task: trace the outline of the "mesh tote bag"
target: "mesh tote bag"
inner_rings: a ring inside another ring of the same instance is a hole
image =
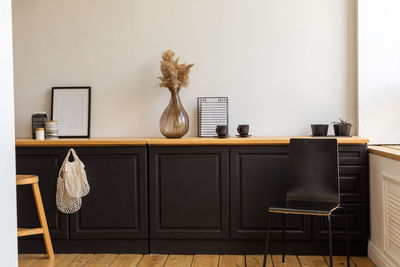
[[[79,210],[81,206],[82,202],[82,197],[87,195],[90,191],[90,187],[88,183],[84,164],[80,160],[73,148],[70,148],[64,160],[58,176],[57,183],[56,203],[59,210],[64,213],[73,213]],[[74,161],[70,162],[69,158],[72,153]]]

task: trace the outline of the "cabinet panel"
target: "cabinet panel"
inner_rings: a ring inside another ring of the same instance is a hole
[[[150,189],[150,231],[151,238],[166,239],[195,239],[218,238],[227,238],[229,234],[229,206],[228,155],[226,147],[205,147],[150,147],[149,157]]]
[[[368,204],[346,204],[342,205],[346,208],[348,215],[348,227],[351,240],[367,240],[368,236],[369,223],[368,208]],[[342,209],[338,209],[331,215],[332,219],[332,227],[333,239],[340,239],[345,240],[345,224],[344,215]],[[321,217],[314,216],[314,230],[313,237],[316,239],[328,239],[328,222],[326,216],[319,216]]]
[[[70,216],[71,234],[71,239],[145,239],[147,235],[147,183],[146,178],[145,147],[107,147],[97,148],[94,147],[90,148],[79,148],[75,149],[78,155],[84,164],[89,184],[91,188],[90,192],[87,196],[83,197],[82,207],[77,213]]]
[[[239,146],[230,148],[231,201],[231,234],[232,238],[245,239],[265,239],[266,229],[266,212],[269,206],[275,205],[281,203],[285,198],[287,183],[288,146],[259,146],[248,147]],[[287,239],[308,239],[311,235],[311,222],[310,218],[306,216],[286,215]],[[271,222],[271,239],[281,238],[282,215],[273,215]]]
[[[368,202],[369,188],[368,166],[349,166],[343,165],[345,166],[340,166],[339,172],[340,176],[340,184],[341,198],[341,202],[346,203],[361,202],[365,203]]]
[[[367,145],[340,145],[339,148],[339,165],[368,165],[368,150]]]
[[[67,215],[59,212],[56,206],[56,186],[59,168],[60,168],[65,151],[65,148],[16,148],[16,170],[17,174],[31,174],[39,176],[39,185],[51,237],[53,239],[68,239],[68,230]],[[35,227],[40,227],[40,223],[38,218],[34,199],[32,189],[30,185],[17,186],[17,209],[18,227],[28,228]],[[24,237],[28,239],[35,238],[43,238],[39,234],[38,236]]]

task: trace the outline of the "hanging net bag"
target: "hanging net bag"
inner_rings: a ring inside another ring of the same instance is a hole
[[[80,209],[82,202],[82,197],[87,195],[90,191],[90,187],[88,183],[86,173],[84,167],[85,167],[78,157],[75,151],[71,148],[68,152],[64,160],[58,176],[57,183],[56,201],[57,207],[61,212],[69,214],[77,211]],[[72,152],[72,154],[74,161],[70,163],[69,158]]]

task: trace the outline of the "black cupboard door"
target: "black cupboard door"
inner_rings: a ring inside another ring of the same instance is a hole
[[[368,166],[350,166],[342,165],[339,167],[340,183],[341,203],[367,203],[369,198],[369,173]]]
[[[58,174],[65,152],[65,148],[21,147],[16,147],[16,174],[30,174],[39,176],[39,185],[50,234],[52,239],[68,239],[68,216],[57,210],[56,203],[56,186]],[[31,185],[17,186],[17,209],[18,227],[29,228],[36,227],[40,227],[40,223],[38,218]],[[25,237],[30,239],[35,238],[42,238],[42,234],[37,236]]]
[[[363,165],[367,166],[368,164],[368,148],[366,144],[364,145],[339,145],[339,165]]]
[[[150,239],[225,239],[229,237],[229,198],[228,155],[227,146],[205,146],[165,147],[149,146],[150,211]]]
[[[74,149],[84,164],[90,188],[89,195],[83,197],[81,209],[77,213],[70,215],[70,239],[147,239],[147,189],[146,166],[146,149],[143,145],[136,147],[83,147]]]
[[[369,225],[368,204],[342,204],[345,208],[347,212],[348,216],[348,224],[349,236],[351,240],[367,240],[368,238]],[[332,235],[334,240],[345,240],[346,237],[345,232],[345,221],[344,214],[342,209],[338,209],[333,212],[331,216],[332,220]],[[328,239],[328,221],[326,216],[314,216],[314,223],[313,238],[316,239]]]
[[[287,179],[287,170],[289,146],[235,146],[230,148],[231,205],[231,237],[237,239],[265,239],[266,233],[266,212],[269,206],[278,204],[285,199]],[[310,216],[290,215],[286,215],[286,239],[307,239],[311,238],[312,225]],[[282,219],[283,215],[279,214],[273,214],[271,220],[271,239],[281,239]]]

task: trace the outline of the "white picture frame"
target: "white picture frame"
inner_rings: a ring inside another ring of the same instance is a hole
[[[58,134],[60,138],[90,138],[90,117],[91,87],[83,86],[79,87],[52,87],[52,104],[51,117],[53,121],[58,121],[59,130]]]

